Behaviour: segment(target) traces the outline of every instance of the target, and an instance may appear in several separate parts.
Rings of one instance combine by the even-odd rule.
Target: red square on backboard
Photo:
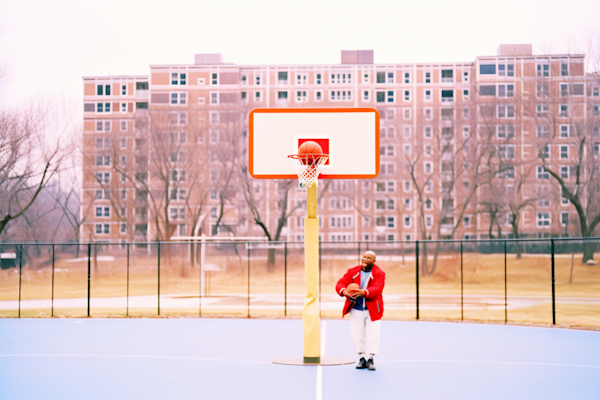
[[[330,156],[329,147],[329,138],[300,138],[302,139],[298,139],[297,148],[299,148],[302,144],[306,142],[311,141],[318,143],[321,147],[323,151],[323,154],[329,154]],[[326,162],[322,165],[329,165],[330,161],[329,157]]]

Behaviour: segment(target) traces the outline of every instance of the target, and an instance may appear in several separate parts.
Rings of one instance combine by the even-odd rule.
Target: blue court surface
[[[302,355],[302,320],[234,319],[0,319],[0,399],[326,399],[561,399],[600,399],[600,332],[531,327],[454,323],[383,321],[381,329],[381,353],[375,358],[377,371],[356,370],[354,365],[315,367],[275,365],[270,360],[281,357]],[[322,325],[322,347],[325,355],[354,358],[348,320],[323,320]]]

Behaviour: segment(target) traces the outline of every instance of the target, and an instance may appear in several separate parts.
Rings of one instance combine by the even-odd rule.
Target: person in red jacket
[[[346,296],[342,317],[350,313],[351,334],[355,349],[359,356],[359,361],[356,368],[363,369],[376,370],[373,358],[379,350],[380,322],[384,312],[382,292],[385,284],[385,272],[375,264],[376,256],[374,252],[368,250],[363,256],[361,265],[349,269],[336,285],[336,292],[341,296]],[[353,283],[357,284],[361,289],[348,288]]]

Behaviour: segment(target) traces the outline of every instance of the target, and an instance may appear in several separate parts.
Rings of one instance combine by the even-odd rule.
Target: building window
[[[501,104],[499,105],[498,106],[498,118],[514,118],[515,116],[515,106],[510,104]]]
[[[506,85],[498,85],[498,97],[501,98],[510,98],[514,97],[514,84],[508,84]]]
[[[568,76],[569,74],[569,64],[564,62],[562,62],[560,68],[561,76]]]
[[[496,86],[494,85],[480,85],[479,91],[479,95],[482,96],[495,96],[496,94]]]
[[[560,148],[560,158],[563,159],[568,159],[569,157],[569,147],[566,145],[561,145]]]
[[[406,84],[410,84],[410,73],[406,72],[405,74],[404,72],[404,83]]]
[[[95,230],[96,234],[109,234],[110,232],[110,225],[108,224],[95,224]]]
[[[98,102],[96,105],[96,112],[99,113],[110,113],[111,109],[111,103],[107,102],[106,103]]]
[[[305,90],[303,91],[296,91],[296,102],[308,102],[307,93]]]
[[[537,215],[536,220],[538,228],[539,227],[549,227],[551,223],[551,219],[550,214],[549,212],[538,212]]]
[[[426,101],[430,101],[432,100],[431,93],[432,92],[431,89],[425,89],[424,92],[424,97]]]
[[[387,227],[390,228],[394,228],[395,226],[395,218],[393,217],[387,217]]]
[[[544,144],[546,145],[541,145],[538,152],[540,157],[544,159],[550,159],[550,145],[548,144]]]
[[[403,119],[406,120],[410,120],[412,117],[412,109],[408,108],[404,108],[403,113]]]
[[[320,91],[315,91],[315,100],[317,101],[321,101],[323,100],[322,91],[318,90]]]
[[[541,99],[546,98],[548,97],[550,93],[549,88],[549,84],[542,83],[538,83],[536,86],[536,97]]]
[[[333,101],[348,101],[352,100],[352,92],[348,90],[349,91],[343,90],[334,90],[330,91],[330,100]]]
[[[425,83],[431,83],[431,72],[425,72]]]
[[[537,125],[536,130],[536,137],[541,138],[545,138],[549,137],[550,133],[550,131],[549,126],[545,125]]]
[[[463,74],[463,82],[468,83],[469,81],[469,73],[468,71],[464,71]],[[466,91],[467,93],[467,97],[468,95],[468,91]]]
[[[570,170],[569,166],[561,166],[560,169],[560,177],[563,179],[569,179],[570,171],[568,170]]]
[[[425,162],[424,165],[424,173],[428,174],[432,174],[433,172],[433,163],[431,162]]]
[[[468,126],[463,126],[463,138],[467,139],[468,138],[470,137],[470,127]]]
[[[514,76],[514,64],[499,64],[498,67],[498,76],[504,77],[505,76],[510,77]]]
[[[412,218],[409,216],[404,216],[403,219],[404,223],[404,227],[408,228],[411,227],[412,223]]]
[[[444,69],[446,70],[441,70],[441,82],[444,83],[452,83],[453,81],[453,70],[452,70]]]
[[[550,179],[550,176],[548,172],[546,172],[542,166],[537,166],[537,179],[543,179],[545,180]]]
[[[171,99],[170,102],[171,105],[185,105],[186,101],[187,93],[171,93],[170,96]]]
[[[107,120],[97,120],[96,123],[96,132],[110,132],[111,130],[111,121]]]
[[[561,213],[561,225],[566,227],[569,223],[569,213],[565,211],[564,211],[562,212]]]
[[[392,104],[394,101],[394,92],[392,91],[379,91],[377,92],[376,93],[376,101],[379,103],[391,102]]]
[[[547,104],[538,104],[536,105],[537,115],[539,117],[546,117],[549,111],[549,105]]]
[[[316,84],[322,84],[322,75],[321,73],[317,73],[316,76]]]
[[[217,85],[218,83],[218,74],[216,73],[212,73],[211,76],[211,85]]]
[[[570,126],[568,125],[559,125],[559,137],[562,138],[568,138],[570,135]]]
[[[424,137],[428,139],[432,138],[432,127],[428,126],[427,125],[424,129]]]
[[[514,159],[515,157],[516,149],[515,145],[499,145],[498,148],[498,157],[501,159]]]
[[[257,91],[256,93],[255,91],[255,96],[254,101],[258,103],[260,103],[262,101],[261,92]]]
[[[515,177],[515,170],[514,166],[510,165],[501,165],[499,168],[499,178],[502,179],[514,179]]]
[[[280,84],[284,85],[288,83],[288,73],[285,71],[279,71],[278,74],[278,84]]]
[[[453,97],[454,91],[452,90],[442,90],[441,93],[441,98],[442,102],[453,102]]]
[[[211,92],[210,95],[210,101],[211,105],[218,105],[219,103],[218,93],[216,92]]]
[[[300,85],[308,83],[307,74],[296,74],[296,84]]]
[[[549,75],[549,66],[548,61],[544,61],[540,62],[538,60],[537,69],[537,76],[540,77],[548,77]]]
[[[101,96],[102,95],[110,96],[111,94],[111,85],[109,84],[105,84],[107,85],[99,84],[101,85],[97,85],[97,95]]]
[[[364,90],[363,93],[363,99],[364,101],[368,101],[369,99],[369,92],[368,90]]]
[[[498,125],[497,128],[497,137],[500,139],[507,139],[514,138],[515,136],[515,126],[512,124],[508,124],[504,125]]]
[[[404,101],[410,101],[410,90],[404,90]]]
[[[171,72],[171,85],[186,85],[186,74],[184,73],[173,72],[172,74]]]
[[[494,64],[480,64],[480,75],[495,75],[496,73],[496,65]]]

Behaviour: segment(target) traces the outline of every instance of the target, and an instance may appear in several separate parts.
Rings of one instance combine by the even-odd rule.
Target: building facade
[[[253,108],[298,107],[375,107],[380,113],[380,176],[371,180],[322,180],[319,191],[320,234],[323,241],[384,241],[459,238],[579,236],[581,226],[573,203],[564,192],[565,187],[577,190],[587,207],[597,207],[598,189],[599,103],[598,78],[584,70],[585,55],[532,55],[531,45],[500,45],[497,56],[481,56],[470,62],[441,64],[374,64],[372,51],[343,51],[341,65],[240,65],[224,63],[219,54],[199,54],[192,65],[151,65],[148,76],[84,77],[84,152],[82,198],[82,238],[97,241],[166,240],[175,236],[206,235],[266,236],[280,240],[303,241],[303,218],[306,213],[305,190],[292,181],[255,180],[247,173],[248,115]]]

